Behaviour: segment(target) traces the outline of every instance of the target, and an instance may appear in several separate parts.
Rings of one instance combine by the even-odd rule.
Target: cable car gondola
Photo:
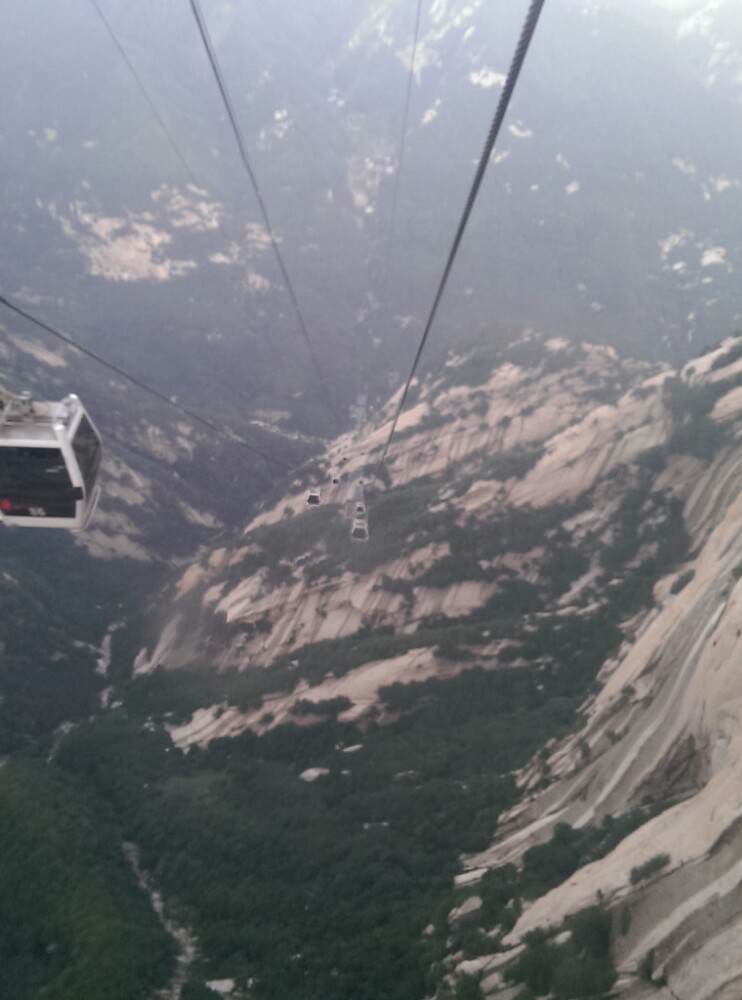
[[[365,521],[359,518],[355,518],[352,524],[351,535],[351,539],[355,541],[367,541],[369,537],[368,527]]]
[[[0,391],[0,519],[4,524],[31,527],[64,528],[81,532],[89,523],[98,501],[100,490],[96,483],[102,452],[101,438],[78,397],[72,394],[59,402],[33,401],[28,393],[17,396]]]
[[[321,494],[319,489],[310,489],[308,495],[307,500],[307,504],[312,505],[319,505],[321,502]]]

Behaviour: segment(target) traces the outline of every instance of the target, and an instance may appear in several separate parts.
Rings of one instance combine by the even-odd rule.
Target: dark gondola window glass
[[[75,518],[76,512],[76,500],[82,499],[82,490],[72,484],[61,450],[57,448],[18,446],[1,446],[0,451],[0,507],[4,514],[11,516]]]
[[[83,415],[72,442],[75,455],[79,465],[87,495],[90,495],[97,476],[101,458],[101,441],[86,416]]]
[[[21,495],[30,498],[54,497],[71,492],[73,488],[61,450],[57,448],[18,446],[2,446],[0,450],[0,495],[5,496]]]

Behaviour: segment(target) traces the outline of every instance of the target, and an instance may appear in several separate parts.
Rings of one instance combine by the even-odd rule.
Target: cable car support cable
[[[194,174],[185,157],[157,108],[145,85],[118,38],[114,29],[103,12],[97,0],[90,0],[94,9],[128,68],[152,113],[158,122],[172,149],[194,186],[200,189],[200,186]]]
[[[414,70],[418,46],[422,7],[422,0],[417,0],[417,6],[412,48],[407,83],[403,119],[398,148],[398,163],[393,190],[387,253],[390,257],[396,224],[396,218],[401,175],[402,171],[407,136]]]
[[[242,134],[203,14],[198,0],[189,0],[191,8],[237,144],[241,160],[252,186],[269,239],[301,332],[310,354],[318,379],[324,390],[336,424],[340,427],[341,421],[332,395],[323,374],[301,309],[272,226]]]
[[[394,435],[399,418],[404,408],[408,393],[433,323],[480,187],[519,75],[523,65],[545,0],[532,0],[521,33],[474,178],[438,287],[409,375],[405,384],[379,464],[383,463]]]
[[[53,336],[80,353],[132,384],[145,393],[172,407],[188,418],[249,451],[250,453],[287,470],[295,467],[251,444],[230,429],[219,425],[132,375],[123,369],[75,341],[66,334],[44,322],[10,301],[4,296],[0,294],[0,304],[37,327]]]

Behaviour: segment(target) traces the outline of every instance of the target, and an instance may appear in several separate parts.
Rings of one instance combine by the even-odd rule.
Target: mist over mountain
[[[216,396],[234,411],[280,410],[324,433],[336,430],[290,307],[187,5],[152,6],[111,2],[101,6],[193,174],[187,174],[89,0],[71,6],[11,4],[3,33],[2,188],[2,266],[5,290],[165,390],[210,407]],[[734,325],[740,312],[738,268],[742,195],[738,173],[740,11],[729,2],[662,8],[649,4],[548,5],[441,312],[430,358],[495,321],[534,323],[554,334],[606,340],[635,353],[679,357]],[[427,311],[510,58],[522,11],[516,3],[438,3],[423,11],[393,235],[390,230],[415,5],[398,3],[326,3],[319,9],[282,3],[206,4],[205,9],[262,191],[333,396],[343,408],[362,389],[385,394],[389,373],[405,371]]]
[[[740,254],[742,247],[742,8],[736,0],[547,2],[426,351],[385,462],[381,457],[522,23],[523,3],[441,0],[423,4],[412,72],[415,0],[204,0],[203,7],[266,208],[311,338],[302,335],[187,2],[9,0],[0,37],[0,293],[155,389],[160,399],[6,309],[0,316],[0,385],[48,400],[78,392],[103,434],[102,499],[83,535],[2,527],[0,534],[0,995],[16,1000],[522,1000],[613,996],[628,1000],[736,1000],[740,992],[739,600],[742,373]],[[352,540],[357,517],[371,537]],[[411,114],[401,141],[407,83]]]

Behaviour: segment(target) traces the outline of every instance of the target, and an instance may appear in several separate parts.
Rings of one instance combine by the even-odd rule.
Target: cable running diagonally
[[[104,14],[97,0],[90,0],[92,5],[128,68],[151,111],[158,122],[172,149],[194,186],[200,187],[192,171],[174,137],[168,128],[150,95],[145,85],[128,56],[123,46],[119,40],[112,26]]]
[[[319,381],[324,390],[336,423],[340,426],[340,419],[329,387],[324,377],[301,309],[280,250],[257,180],[228,91],[204,17],[198,0],[189,0],[192,11],[213,73],[235,137],[241,159],[253,189],[265,227],[301,332],[309,352]]]
[[[415,63],[418,45],[421,20],[422,4],[423,0],[417,0],[417,7],[410,64],[407,81],[402,127],[399,140],[397,166],[393,191],[387,254],[391,257],[391,249],[393,242],[396,225],[396,218],[401,175],[403,166],[408,126]]]
[[[287,470],[293,468],[289,463],[275,457],[251,444],[230,429],[218,425],[137,378],[115,364],[107,360],[90,349],[79,344],[66,334],[39,319],[30,313],[13,303],[4,296],[0,294],[0,304],[6,308],[95,362],[124,379],[145,393],[172,407],[185,416],[263,459]]]
[[[421,340],[393,420],[391,429],[380,460],[384,461],[396,429],[397,424],[404,407],[408,393],[434,320],[483,178],[525,58],[545,0],[532,0],[524,24],[498,104],[464,209],[448,257]]]

